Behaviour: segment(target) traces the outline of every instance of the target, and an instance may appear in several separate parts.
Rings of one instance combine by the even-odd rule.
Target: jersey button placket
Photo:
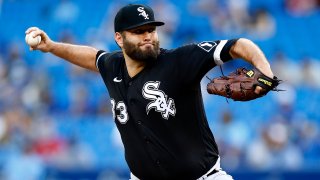
[[[150,142],[149,138],[146,136],[144,136],[144,139],[147,144],[151,143]]]
[[[162,165],[161,164],[160,160],[156,160],[156,165],[158,166]]]
[[[130,100],[130,105],[134,105],[135,104],[135,100],[133,99]]]

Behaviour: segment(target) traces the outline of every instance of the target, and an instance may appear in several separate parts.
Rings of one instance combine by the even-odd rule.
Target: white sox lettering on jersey
[[[143,97],[150,100],[154,100],[148,104],[146,108],[147,115],[151,109],[154,108],[156,112],[161,112],[162,117],[168,121],[169,115],[175,116],[176,111],[174,103],[174,100],[171,98],[168,99],[167,95],[163,92],[164,91],[159,90],[160,82],[158,81],[149,81],[143,86],[142,93]]]

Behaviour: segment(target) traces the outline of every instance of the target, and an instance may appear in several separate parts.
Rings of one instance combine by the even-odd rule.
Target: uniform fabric
[[[202,180],[233,180],[233,177],[229,175],[224,171],[220,171],[207,177]],[[141,180],[135,176],[131,173],[130,175],[130,179],[128,180]],[[180,180],[179,177],[175,180]]]
[[[156,61],[147,65],[140,73],[133,77],[129,77],[122,52],[106,53],[100,50],[97,55],[97,66],[109,92],[114,118],[116,125],[119,130],[125,149],[125,158],[130,169],[133,174],[140,179],[175,179],[179,177],[181,179],[197,179],[207,172],[216,163],[219,153],[214,137],[209,127],[204,111],[201,93],[200,84],[201,79],[209,70],[215,66],[218,61],[225,62],[231,59],[229,52],[230,48],[236,40],[231,40],[227,41],[213,41],[202,42],[198,44],[191,44],[172,50],[168,50],[162,49]],[[223,46],[218,45],[223,42]]]
[[[220,159],[219,157],[216,163],[206,174],[196,180],[233,180],[232,176],[228,175],[226,172],[221,169],[220,164]],[[140,179],[136,177],[136,176],[131,173],[130,174],[130,180],[140,180]],[[212,170],[216,170],[219,171],[213,174],[208,176],[207,174],[209,174]]]

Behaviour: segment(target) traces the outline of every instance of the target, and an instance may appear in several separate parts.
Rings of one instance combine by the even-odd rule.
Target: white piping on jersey
[[[102,52],[104,53],[101,53],[98,57],[96,61],[96,66],[99,70],[98,64],[98,60],[99,62],[100,57],[106,54],[106,52]]]
[[[213,53],[215,63],[217,64],[215,65],[222,65],[224,63],[221,59],[220,54],[221,56],[221,52],[223,48],[227,42],[227,40],[221,40],[217,47],[216,48],[214,54]]]

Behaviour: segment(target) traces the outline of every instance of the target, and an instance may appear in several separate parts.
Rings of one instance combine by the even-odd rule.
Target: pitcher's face
[[[122,48],[125,53],[132,59],[138,61],[147,62],[156,60],[157,57],[160,51],[158,36],[155,26],[147,25],[129,30],[122,33],[123,41]]]

